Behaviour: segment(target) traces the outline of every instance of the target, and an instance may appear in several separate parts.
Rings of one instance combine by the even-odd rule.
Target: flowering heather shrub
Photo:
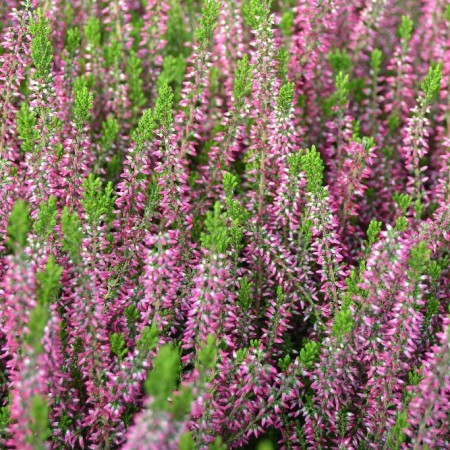
[[[21,449],[223,450],[228,448],[289,449],[450,449],[450,6],[446,0],[271,0],[7,0],[0,3],[0,347],[0,448]]]

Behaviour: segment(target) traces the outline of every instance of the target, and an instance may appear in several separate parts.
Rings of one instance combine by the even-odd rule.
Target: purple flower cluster
[[[170,450],[252,448],[364,450],[450,449],[450,6],[446,0],[109,0],[6,0],[0,6],[0,447],[22,450],[77,449]]]

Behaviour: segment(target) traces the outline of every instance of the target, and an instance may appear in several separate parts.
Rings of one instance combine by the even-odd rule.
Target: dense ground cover
[[[0,384],[0,447],[22,449],[197,449],[256,448],[261,437],[283,449],[450,449],[450,321],[449,317],[450,203],[450,5],[444,0],[36,0],[6,0],[0,3]]]

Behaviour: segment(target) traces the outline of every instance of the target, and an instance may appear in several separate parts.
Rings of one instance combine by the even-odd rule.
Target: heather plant
[[[126,450],[325,449],[450,449],[450,7],[445,0],[320,1],[298,0],[6,0],[0,8],[0,449],[122,449]]]

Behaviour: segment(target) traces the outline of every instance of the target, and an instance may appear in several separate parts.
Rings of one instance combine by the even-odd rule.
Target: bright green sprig
[[[73,261],[78,260],[80,253],[81,246],[83,235],[82,229],[82,225],[81,221],[76,212],[71,213],[69,209],[65,207],[62,214],[61,220],[63,235],[62,246],[65,251],[69,253]]]
[[[31,43],[31,56],[36,72],[35,76],[38,78],[47,78],[50,73],[53,56],[53,52],[52,45],[48,37],[51,32],[48,19],[45,18],[42,11],[38,9],[37,19],[33,19],[30,23],[29,27],[31,35],[33,36]]]
[[[212,36],[213,32],[217,25],[217,21],[221,5],[219,0],[205,0],[203,4],[202,12],[202,16],[200,20],[200,24],[195,33],[199,44],[202,48],[206,48]]]
[[[307,341],[303,346],[300,351],[299,358],[300,363],[306,368],[312,368],[317,359],[319,355],[320,349],[320,344],[315,341]]]
[[[291,36],[293,32],[294,17],[294,13],[291,11],[285,11],[282,16],[279,26],[282,34],[287,37]]]
[[[398,30],[398,34],[400,38],[404,43],[408,44],[411,38],[414,24],[413,25],[413,21],[410,16],[403,15],[401,18],[401,22]]]
[[[217,358],[217,348],[214,336],[212,334],[208,334],[206,341],[201,347],[198,353],[198,358],[199,372],[204,373],[213,369],[215,366]]]
[[[307,191],[311,193],[317,193],[322,189],[323,181],[324,164],[320,154],[317,150],[315,146],[312,146],[311,149],[307,149],[304,153],[301,154],[301,167],[306,176],[307,182]]]
[[[91,16],[88,21],[84,29],[84,33],[87,41],[89,45],[92,49],[96,49],[100,46],[101,38],[101,27],[99,19],[97,17]]]
[[[62,267],[57,264],[53,255],[50,255],[47,261],[44,271],[36,273],[37,287],[37,302],[42,305],[47,305],[54,301],[58,294],[60,287],[60,280],[62,272]]]
[[[82,129],[86,124],[89,120],[91,116],[91,111],[93,107],[93,95],[89,91],[86,78],[84,77],[80,77],[75,81],[74,86],[74,100],[73,107],[74,121],[78,129]]]
[[[119,125],[117,119],[113,117],[108,117],[102,124],[102,133],[100,139],[100,145],[105,151],[111,148],[119,133]]]
[[[439,92],[442,76],[442,64],[438,64],[430,67],[427,75],[424,79],[421,85],[421,88],[423,92],[423,97],[421,98],[421,102],[424,107],[430,105]]]
[[[24,338],[24,342],[34,349],[35,353],[41,353],[43,348],[42,343],[42,339],[44,335],[45,328],[47,324],[49,315],[48,305],[40,304],[39,302],[30,314],[28,326],[28,332]]]
[[[251,28],[255,30],[259,28],[265,23],[268,16],[270,12],[271,0],[247,0],[243,2],[242,9],[243,15],[246,22]]]
[[[28,102],[23,102],[20,108],[17,112],[17,129],[19,138],[22,140],[21,149],[24,152],[32,152],[35,147],[35,143],[39,136],[39,134],[36,128],[37,120],[36,116],[34,111],[30,109]]]
[[[32,420],[30,426],[31,435],[29,441],[30,447],[36,450],[44,450],[46,448],[46,441],[51,436],[51,432],[49,422],[49,407],[46,398],[41,395],[35,395],[32,397],[31,412],[31,416]]]
[[[280,79],[280,80],[284,81],[286,78],[288,71],[289,53],[285,46],[281,47],[280,47],[276,54],[276,59],[278,63],[278,67],[277,74]]]
[[[136,129],[133,132],[132,137],[137,146],[143,146],[144,144],[152,139],[154,131],[156,128],[156,123],[154,119],[153,112],[149,109],[144,111]]]
[[[159,76],[157,81],[158,87],[165,83],[169,84],[173,88],[174,98],[174,103],[178,103],[180,97],[180,93],[184,76],[186,69],[186,63],[185,59],[181,53],[176,55],[168,55],[164,58],[162,70]]]
[[[252,303],[252,299],[251,294],[252,284],[248,279],[247,277],[243,277],[240,281],[240,284],[238,294],[238,304],[244,311],[248,311],[250,308]]]
[[[340,338],[347,334],[351,332],[353,328],[353,324],[352,313],[348,307],[344,307],[337,313],[335,317],[333,322],[332,335],[337,338]]]
[[[73,58],[79,48],[81,43],[82,37],[80,30],[77,26],[68,30],[67,34],[66,49],[70,57]]]
[[[329,63],[334,73],[338,74],[341,72],[346,74],[350,72],[352,65],[351,58],[345,50],[336,49],[336,50],[330,52],[328,56]]]
[[[84,189],[82,203],[86,213],[86,219],[89,224],[93,226],[98,226],[102,220],[108,223],[112,220],[114,205],[116,198],[114,195],[114,189],[112,183],[110,182],[106,185],[105,189],[102,188],[102,182],[100,178],[96,178],[93,174],[90,174],[83,184]]]
[[[22,200],[17,200],[13,207],[8,222],[7,234],[8,238],[7,244],[10,249],[16,252],[25,247],[27,240],[27,235],[31,225],[29,205]]]
[[[280,89],[278,98],[277,103],[278,108],[282,113],[287,114],[292,108],[292,104],[294,93],[294,83],[289,82],[282,85]]]
[[[140,338],[137,342],[137,348],[142,351],[148,352],[155,348],[158,342],[158,330],[156,326],[152,325],[151,327],[147,326],[142,329]],[[128,316],[126,317],[132,320],[132,318]]]
[[[244,98],[251,92],[252,84],[252,67],[249,62],[247,55],[244,55],[242,59],[238,61],[237,66],[235,72],[235,79],[234,84],[233,97],[235,101],[235,106],[239,110],[243,103]]]
[[[183,434],[182,435],[180,439],[178,449],[181,450],[194,450],[195,448],[195,442],[192,435],[192,432],[187,432]]]
[[[122,333],[115,333],[117,332],[110,334],[110,344],[111,352],[118,357],[119,360],[122,360],[124,356],[128,353],[128,350],[126,346],[124,334]]]
[[[163,83],[159,89],[159,94],[155,104],[154,113],[154,120],[161,125],[164,129],[169,130],[173,122],[173,114],[172,112],[174,95],[171,87],[167,83]]]
[[[108,45],[103,45],[102,49],[106,67],[117,67],[121,61],[122,55],[122,46],[120,41],[114,36],[109,41]]]
[[[39,206],[38,217],[36,221],[34,222],[33,227],[34,230],[38,236],[45,240],[51,235],[57,222],[57,212],[56,197],[50,196],[46,202],[41,202]]]
[[[374,78],[377,78],[380,71],[382,61],[383,57],[382,51],[376,48],[371,52],[370,66],[372,69],[374,74]]]
[[[367,232],[368,242],[369,246],[372,246],[375,242],[381,230],[382,224],[383,223],[375,220],[372,220],[369,224],[369,226]]]
[[[226,222],[226,216],[222,213],[220,201],[214,204],[214,209],[212,212],[208,211],[205,220],[206,233],[201,232],[200,240],[203,247],[214,253],[221,254],[225,253],[229,243],[228,232],[228,228]]]
[[[153,369],[149,374],[145,383],[146,393],[153,398],[152,407],[156,410],[170,410],[168,400],[177,386],[179,379],[181,369],[179,351],[168,344],[162,346],[154,361]]]
[[[138,110],[144,105],[146,101],[145,96],[143,89],[143,81],[141,77],[142,71],[143,71],[141,59],[138,57],[135,51],[131,50],[129,58],[127,64],[127,73],[129,92],[129,98],[134,108]]]

